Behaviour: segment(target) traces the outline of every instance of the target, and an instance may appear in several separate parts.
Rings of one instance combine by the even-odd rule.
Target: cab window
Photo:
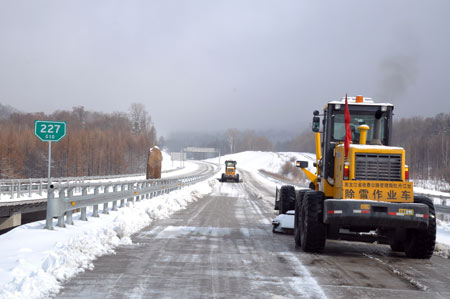
[[[375,118],[374,114],[362,114],[364,113],[357,114],[351,112],[351,121],[350,126],[352,134],[352,139],[351,139],[353,143],[359,143],[359,139],[360,133],[358,129],[357,129],[359,125],[365,124],[369,126],[369,130],[367,136],[367,142],[369,145],[373,138]],[[332,141],[344,141],[346,132],[345,127],[344,113],[340,111],[336,111],[333,116],[332,133]],[[386,120],[382,116],[380,126],[380,139],[384,145],[384,136]]]

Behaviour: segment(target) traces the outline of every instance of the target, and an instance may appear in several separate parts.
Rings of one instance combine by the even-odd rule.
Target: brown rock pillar
[[[157,179],[161,178],[162,157],[162,155],[160,150],[156,145],[149,150],[149,152],[147,164],[147,169],[146,178],[149,179]]]

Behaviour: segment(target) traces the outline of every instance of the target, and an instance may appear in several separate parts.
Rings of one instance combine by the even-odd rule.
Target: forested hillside
[[[52,146],[52,177],[106,175],[145,172],[147,152],[150,147],[157,144],[156,130],[142,104],[132,104],[128,113],[103,113],[86,111],[83,107],[75,107],[70,111],[57,111],[49,115],[41,113],[28,114],[11,111],[0,119],[0,178],[14,178],[47,177],[47,165],[48,145],[34,136],[34,120],[58,120],[67,122],[67,136]],[[411,177],[415,179],[429,179],[450,181],[450,113],[442,113],[432,117],[419,117],[405,118],[394,121],[393,144],[404,147],[407,153],[406,160],[409,166]],[[243,131],[231,129],[219,134],[201,134],[196,137],[191,134],[180,134],[168,139],[166,144],[172,152],[187,146],[205,146],[220,149],[222,154],[234,153],[248,150],[314,152],[314,136],[309,127],[289,141],[273,143],[266,137],[251,130]]]
[[[393,139],[393,144],[401,146],[405,148],[407,153],[406,160],[409,165],[412,177],[416,179],[443,179],[450,183],[450,113],[442,113],[432,117],[425,118],[421,117],[405,118],[394,122]]]
[[[156,143],[156,130],[152,123],[150,117],[142,104],[132,104],[129,113],[115,113],[109,114],[87,111],[82,107],[75,107],[70,111],[57,111],[49,115],[41,113],[28,114],[20,113],[14,113],[0,120],[0,178],[16,178],[47,177],[48,144],[39,140],[34,134],[34,120],[55,120],[67,122],[67,135],[61,141],[52,144],[52,177],[83,176],[118,174],[145,172],[148,149]]]

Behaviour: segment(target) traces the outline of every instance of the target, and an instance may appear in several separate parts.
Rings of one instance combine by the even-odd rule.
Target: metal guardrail
[[[450,214],[450,206],[439,205],[435,205],[435,207],[436,211],[447,214]]]
[[[180,189],[185,186],[190,185],[209,178],[216,174],[221,168],[216,168],[215,170],[206,174],[185,177],[173,179],[165,179],[139,180],[119,182],[95,183],[57,183],[50,186],[47,201],[47,209],[46,224],[45,228],[49,229],[53,229],[53,218],[58,217],[57,227],[65,227],[65,224],[73,224],[72,216],[73,210],[81,209],[81,215],[80,220],[87,221],[87,207],[93,206],[92,217],[99,217],[99,205],[103,204],[103,213],[108,215],[110,207],[108,203],[112,203],[111,210],[116,210],[126,205],[126,202],[134,202],[152,198],[156,196]],[[77,191],[82,195],[73,195]],[[55,197],[55,193],[58,193],[58,197]],[[64,222],[64,216],[66,216],[66,220]]]
[[[444,205],[448,205],[445,203],[450,203],[450,193],[449,195],[439,194],[441,195],[436,195],[423,193],[415,192],[416,195],[420,195],[435,198],[437,198],[441,200],[441,204]]]
[[[450,195],[445,195],[439,194],[441,195],[436,195],[421,193],[417,193],[417,192],[414,194],[419,195],[420,195],[428,197],[432,199],[438,199],[440,200],[440,204],[435,204],[435,207],[436,211],[443,213],[450,214]]]
[[[19,198],[27,195],[31,198],[33,193],[37,193],[41,196],[43,195],[43,191],[47,190],[48,178],[30,178],[28,179],[4,179],[0,180],[0,194],[10,194],[10,199]],[[71,182],[72,183],[83,183],[94,180],[99,180],[118,179],[128,177],[141,176],[145,176],[145,173],[137,173],[135,174],[112,175],[104,176],[95,176],[73,177],[69,177],[51,178],[51,182],[59,184]],[[163,173],[167,173],[175,171],[185,167],[179,167],[174,169],[163,171]]]
[[[13,199],[17,196],[17,198],[27,195],[31,197],[33,193],[38,193],[42,196],[43,191],[47,190],[48,186],[48,178],[30,178],[28,179],[4,179],[0,180],[0,193],[5,194],[10,194],[10,198]],[[121,178],[146,175],[143,172],[138,174],[111,175],[105,176],[96,176],[74,177],[69,177],[51,178],[51,183],[65,183],[69,182],[76,183],[83,183],[87,181],[96,180],[114,179]]]

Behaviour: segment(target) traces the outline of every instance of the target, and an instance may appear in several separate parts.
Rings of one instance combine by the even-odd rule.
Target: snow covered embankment
[[[53,231],[43,229],[45,221],[36,222],[21,226],[0,237],[0,257],[0,298],[39,298],[46,297],[59,291],[63,282],[80,272],[93,268],[93,262],[96,257],[106,254],[113,254],[116,246],[132,243],[130,236],[134,233],[151,224],[155,219],[164,218],[179,210],[184,209],[191,202],[198,200],[204,194],[210,193],[216,181],[213,177],[209,180],[180,190],[148,200],[137,202],[117,211],[110,211],[109,215],[101,214],[99,218],[90,217],[88,222],[78,221],[79,217],[75,217],[75,225],[64,228],[55,227]]]

